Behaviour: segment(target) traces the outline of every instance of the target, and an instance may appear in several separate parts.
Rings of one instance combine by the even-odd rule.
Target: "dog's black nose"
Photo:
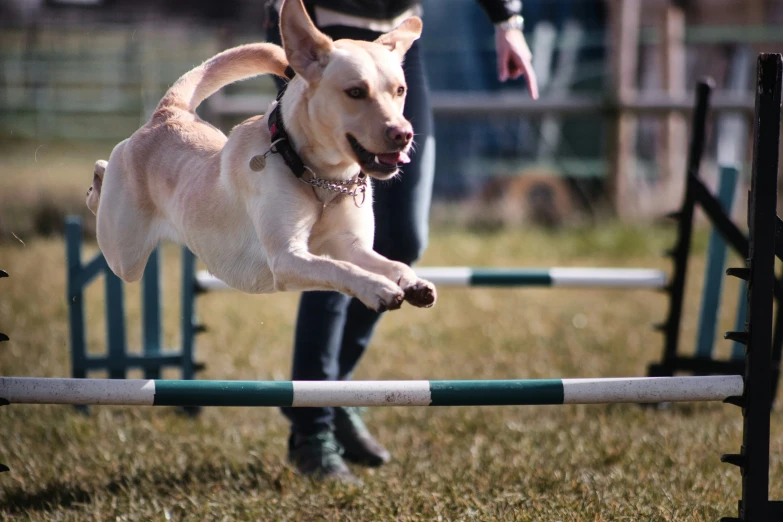
[[[393,142],[396,146],[402,147],[406,146],[413,138],[413,133],[412,126],[408,123],[401,125],[390,125],[387,129],[386,134],[387,138]]]

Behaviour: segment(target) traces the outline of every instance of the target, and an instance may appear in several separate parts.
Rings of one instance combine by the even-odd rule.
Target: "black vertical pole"
[[[772,355],[771,364],[772,371],[771,382],[771,400],[774,405],[780,378],[781,366],[781,359],[783,355],[783,297],[778,295],[775,298],[777,305],[773,327]],[[778,277],[778,281],[783,287],[783,277]],[[777,245],[780,239],[776,239],[776,248],[780,248]]]
[[[195,361],[195,335],[204,329],[196,323],[196,310],[195,306],[196,290],[196,268],[197,260],[195,256],[188,248],[182,246],[182,285],[181,330],[182,340],[181,351],[182,357],[181,361],[182,379],[194,379],[197,368]],[[187,406],[182,409],[189,415],[194,416],[200,413],[201,408],[197,406]]]
[[[142,279],[142,331],[143,355],[153,357],[160,354],[162,345],[160,284],[161,272],[160,254],[161,248],[157,247],[150,255]],[[144,373],[146,379],[161,379],[161,367],[146,367]]]
[[[69,319],[69,325],[72,377],[79,378],[84,378],[87,374],[86,366],[87,354],[85,328],[85,317],[83,289],[76,281],[77,276],[82,269],[81,253],[82,233],[81,220],[76,217],[67,217],[65,225],[65,237],[66,243],[67,285],[66,300],[68,305]]]
[[[9,467],[4,464],[0,462],[0,473],[11,471]],[[10,340],[8,336],[4,333],[0,333],[0,342],[4,342]],[[3,270],[0,270],[0,278],[4,278],[9,276],[7,272]],[[7,405],[8,401],[0,397],[0,406]]]
[[[10,338],[4,333],[0,333],[0,342],[5,342],[10,340]],[[4,270],[0,270],[0,278],[5,278],[9,277],[8,273]]]
[[[128,366],[126,344],[124,294],[123,281],[113,273],[107,265],[104,274],[105,296],[106,308],[107,348],[107,355],[109,374],[110,379],[126,379]]]
[[[743,440],[741,455],[725,455],[722,460],[740,465],[742,469],[742,496],[739,512],[739,520],[747,522],[770,522],[769,481],[770,416],[772,400],[771,389],[772,370],[771,366],[775,249],[775,238],[780,127],[782,59],[780,54],[761,54],[758,59],[757,71],[758,77],[755,108],[753,164],[749,205],[748,312],[745,378]]]
[[[668,317],[662,327],[665,335],[663,360],[661,364],[651,366],[650,374],[656,376],[671,376],[674,372],[673,362],[677,355],[680,328],[683,305],[687,269],[693,225],[693,218],[696,199],[692,180],[697,178],[706,141],[706,128],[710,97],[714,82],[708,78],[699,82],[696,91],[696,104],[692,120],[690,145],[689,147],[685,196],[682,207],[678,215],[678,232],[677,243],[670,253],[674,262],[674,274],[668,289],[670,296],[670,303]]]
[[[195,295],[196,258],[187,247],[182,247],[182,280],[181,327],[182,379],[195,379],[195,366],[194,362],[196,326]]]
[[[743,478],[742,515],[747,522],[767,522],[769,518],[768,498],[771,391],[771,359],[776,212],[781,99],[781,74],[783,70],[780,54],[761,54],[758,60],[758,87],[756,92],[754,148],[749,223],[750,233],[749,328],[749,341],[746,361],[745,384],[746,406],[744,422],[743,447],[745,455],[745,466]]]

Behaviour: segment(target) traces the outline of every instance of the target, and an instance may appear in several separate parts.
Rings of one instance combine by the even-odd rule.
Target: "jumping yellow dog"
[[[181,77],[163,98],[148,123],[114,148],[108,162],[98,161],[86,204],[97,216],[97,240],[112,271],[127,282],[140,279],[149,255],[162,238],[185,244],[207,265],[209,271],[236,289],[254,294],[290,290],[336,290],[356,297],[373,310],[398,309],[404,300],[421,307],[433,306],[437,296],[433,283],[418,278],[409,266],[383,258],[372,250],[374,227],[371,186],[366,176],[387,180],[399,173],[398,164],[407,162],[413,136],[412,126],[403,116],[406,85],[401,65],[406,52],[421,33],[422,21],[414,16],[374,42],[347,40],[333,41],[315,28],[300,0],[286,0],[282,6],[280,24],[283,47],[265,43],[245,45],[224,51]],[[254,117],[237,126],[228,137],[196,115],[195,110],[201,102],[226,84],[264,73],[286,76],[288,65],[296,74],[279,100],[272,103],[264,116]]]

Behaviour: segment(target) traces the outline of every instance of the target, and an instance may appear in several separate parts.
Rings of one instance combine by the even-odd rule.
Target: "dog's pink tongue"
[[[398,151],[400,152],[392,153],[378,154],[377,157],[379,162],[383,164],[390,165],[394,165],[399,163],[408,164],[411,160],[407,153],[403,151]]]

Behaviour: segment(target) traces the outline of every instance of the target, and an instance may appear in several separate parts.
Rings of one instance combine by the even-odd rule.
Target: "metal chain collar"
[[[312,179],[306,179],[303,177],[298,177],[299,180],[308,185],[341,194],[351,196],[356,206],[360,207],[365,203],[368,179],[365,173],[360,171],[357,175],[350,179],[346,180],[329,180],[318,177],[312,169],[304,165],[303,167],[312,174]],[[286,138],[280,138],[273,142],[268,150],[261,156],[265,158],[271,153],[279,153],[275,146],[279,142],[286,141]]]
[[[310,167],[304,167],[313,175],[312,179],[304,179],[304,177],[298,178],[304,183],[312,186],[352,197],[356,206],[360,208],[365,201],[368,181],[365,173],[361,172],[353,178],[346,180],[329,180],[317,177]],[[362,197],[358,201],[359,196]]]

